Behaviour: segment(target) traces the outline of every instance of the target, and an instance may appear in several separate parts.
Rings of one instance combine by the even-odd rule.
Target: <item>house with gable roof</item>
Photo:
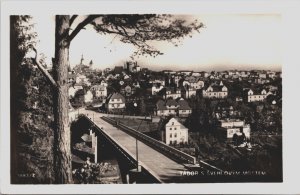
[[[188,117],[192,112],[192,110],[187,101],[182,98],[178,100],[178,116],[181,117]]]
[[[120,113],[124,111],[125,109],[125,97],[119,93],[114,93],[108,96],[110,97],[107,98],[106,105],[107,111],[110,113]]]
[[[167,145],[172,144],[188,143],[188,128],[187,128],[179,122],[179,121],[172,117],[172,118],[169,119],[165,125],[165,140],[164,140]]]
[[[181,97],[178,101],[171,99],[165,100],[167,101],[159,100],[156,104],[156,115],[159,116],[168,116],[172,115],[173,116],[186,117],[192,113],[192,110],[187,101],[182,98]]]
[[[228,88],[224,85],[211,85],[209,86],[205,89],[203,89],[203,97],[206,98],[216,98],[223,99],[227,97],[228,95]]]
[[[264,89],[258,90],[260,89],[244,89],[243,93],[244,95],[244,99],[246,102],[250,102],[263,101],[266,99],[267,95],[267,91]]]

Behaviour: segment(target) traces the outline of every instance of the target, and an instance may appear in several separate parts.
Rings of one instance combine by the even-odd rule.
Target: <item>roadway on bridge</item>
[[[172,160],[166,156],[155,150],[150,147],[142,142],[138,141],[138,155],[140,164],[163,183],[182,183],[188,182],[189,178],[185,176],[181,176],[181,171],[188,171],[183,165],[176,162]],[[84,114],[88,116],[98,127],[103,127],[103,131],[108,135],[114,139],[122,148],[126,150],[129,155],[136,159],[136,139],[126,133],[103,120],[101,117],[103,114],[88,110],[82,110],[79,114]]]

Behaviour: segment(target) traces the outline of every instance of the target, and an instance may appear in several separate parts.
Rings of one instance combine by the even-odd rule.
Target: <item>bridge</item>
[[[184,176],[185,173],[189,173],[193,174],[187,166],[187,164],[194,165],[196,161],[195,157],[191,156],[152,138],[120,123],[106,116],[106,114],[99,113],[89,110],[81,110],[80,115],[89,121],[93,125],[94,129],[106,137],[114,146],[121,153],[130,161],[135,164],[137,164],[136,158],[138,159],[139,171],[145,172],[153,177],[157,183],[187,183],[192,181],[190,180],[196,178],[189,175]],[[219,171],[221,170],[204,162],[200,161],[200,167],[204,170],[215,170]]]

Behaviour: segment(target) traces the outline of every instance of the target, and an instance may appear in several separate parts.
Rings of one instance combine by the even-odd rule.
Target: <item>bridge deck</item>
[[[184,180],[189,178],[182,177],[180,172],[188,170],[182,165],[172,160],[166,156],[155,150],[150,147],[142,142],[138,141],[138,155],[140,164],[145,168],[152,174],[162,182],[167,183],[189,182]],[[103,127],[103,131],[109,136],[113,138],[124,150],[136,160],[136,139],[119,129],[110,124],[102,119],[101,118],[102,114],[91,111],[86,110],[82,112],[93,120],[95,124],[99,127]]]

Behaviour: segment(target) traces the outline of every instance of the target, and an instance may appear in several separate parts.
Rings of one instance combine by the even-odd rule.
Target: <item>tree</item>
[[[84,105],[85,104],[84,99],[84,89],[81,89],[77,91],[74,96],[71,100],[71,105],[76,108],[78,108]]]
[[[47,94],[51,93],[49,85],[46,85],[47,81],[35,67],[32,60],[25,58],[28,44],[35,44],[37,41],[37,35],[33,28],[34,27],[30,16],[20,16],[10,16],[10,30],[11,34],[10,45],[11,86],[11,174],[11,184],[40,183],[53,183],[54,178],[53,166],[53,156],[52,139],[53,141],[52,122],[53,118],[52,113],[52,99]],[[23,173],[27,173],[34,174],[34,177],[17,177]],[[41,64],[43,64],[45,55],[41,55]]]
[[[180,18],[176,18],[171,15],[158,15],[152,14],[138,15],[135,14],[131,15],[90,15],[83,18],[76,15],[71,16],[67,15],[57,15],[55,19],[55,56],[53,60],[53,77],[45,71],[36,58],[35,59],[36,63],[51,84],[53,88],[54,122],[55,123],[54,132],[55,160],[56,180],[57,183],[72,183],[71,166],[70,139],[70,134],[68,116],[68,92],[67,77],[69,62],[69,52],[70,44],[77,34],[89,24],[93,26],[96,31],[102,35],[111,34],[118,36],[121,42],[133,44],[137,49],[133,55],[146,55],[155,56],[163,54],[149,44],[153,41],[168,41],[172,43],[176,46],[181,39],[186,36],[191,36],[194,31],[198,31],[204,25],[197,21],[189,22]],[[75,24],[75,20],[82,20]]]

